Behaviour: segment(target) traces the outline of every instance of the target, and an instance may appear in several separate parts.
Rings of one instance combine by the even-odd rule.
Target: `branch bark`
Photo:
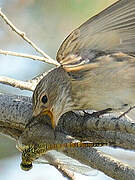
[[[60,122],[56,130],[56,136],[55,138],[53,130],[50,125],[50,121],[47,117],[37,118],[32,122],[30,127],[26,129],[26,124],[31,120],[32,112],[32,107],[31,98],[23,96],[0,94],[0,132],[13,138],[17,141],[21,139],[21,142],[25,145],[33,142],[40,143],[41,141],[47,143],[64,143],[72,140],[66,136],[73,136],[77,139],[85,140],[89,140],[95,142],[111,142],[115,142],[116,146],[123,147],[121,148],[135,149],[135,138],[133,129],[132,128],[133,133],[123,130],[123,132],[118,131],[114,131],[114,126],[118,127],[117,126],[118,122],[114,120],[113,123],[114,125],[112,130],[108,124],[109,130],[107,132],[107,124],[105,129],[103,131],[103,127],[99,127],[99,124],[97,124],[97,120],[101,122],[105,122],[105,118],[109,124],[111,120],[117,118],[113,116],[104,117],[100,118],[94,118],[93,116],[89,115],[86,116],[73,112],[66,113],[60,120]],[[119,161],[96,149],[92,148],[77,148],[73,149],[67,149],[62,151],[67,155],[87,165],[102,171],[109,176],[114,178],[123,180],[130,179],[130,180],[135,179],[135,169]],[[129,141],[123,141],[122,136],[124,136],[131,139],[133,145],[129,147]],[[96,128],[91,130],[89,125],[87,129],[87,126],[91,120],[91,126]],[[126,123],[130,123],[125,117],[122,121]],[[135,124],[131,122],[132,126]]]

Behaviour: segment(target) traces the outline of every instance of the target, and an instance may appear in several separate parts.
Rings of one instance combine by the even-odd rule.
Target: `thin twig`
[[[34,48],[37,52],[41,54],[46,58],[47,58],[50,63],[52,64],[59,65],[59,63],[58,62],[54,60],[43,51],[39,48],[26,36],[24,32],[22,32],[17,28],[13,25],[13,24],[6,16],[1,10],[0,8],[0,15],[4,21],[5,21],[7,25],[9,25],[12,30],[14,31],[22,38]]]
[[[39,82],[49,71],[47,72],[43,72],[45,73],[40,74],[32,79],[31,80],[23,81],[18,80],[11,78],[3,76],[0,76],[0,83],[12,86],[13,87],[18,88],[22,90],[27,90],[34,91],[34,90],[36,86]]]
[[[0,83],[12,86],[13,87],[14,87],[18,88],[22,90],[26,90],[33,91],[35,89],[36,85],[36,83],[33,83],[36,81],[26,82],[22,81],[10,78],[2,76],[0,76]]]
[[[7,51],[0,49],[0,54],[7,55],[15,56],[20,57],[32,59],[32,60],[36,60],[48,63],[56,65],[56,62],[55,61],[51,61],[47,58],[46,57],[42,57],[34,55],[27,54],[23,53],[14,52],[10,51]]]
[[[63,176],[68,178],[70,180],[76,180],[74,173],[66,168],[63,163],[62,160],[60,160],[57,156],[57,152],[56,155],[51,153],[52,152],[47,152],[49,153],[45,154],[45,159],[49,162],[49,164],[53,166],[57,169],[58,169],[58,171],[62,173]],[[42,157],[43,158],[44,160],[44,157]],[[44,164],[44,161],[43,162]]]
[[[65,168],[63,167],[61,166],[63,165],[58,165],[60,166],[56,166],[55,165],[56,169],[60,170],[58,171],[62,173],[64,177],[66,177],[70,180],[76,180],[75,176],[73,172],[71,172]]]

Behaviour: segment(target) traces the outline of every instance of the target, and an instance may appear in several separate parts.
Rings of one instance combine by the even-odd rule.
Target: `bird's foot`
[[[124,116],[130,112],[131,110],[135,108],[135,106],[134,106],[132,107],[131,107],[126,111],[119,116],[118,119],[122,118]]]
[[[108,108],[100,111],[99,111],[91,113],[91,114],[85,111],[82,112],[84,112],[84,116],[87,115],[94,117],[95,117],[99,118],[100,116],[110,112],[111,111],[113,110],[110,108]]]

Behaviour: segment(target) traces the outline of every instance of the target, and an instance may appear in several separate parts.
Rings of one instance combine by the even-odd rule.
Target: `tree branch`
[[[22,81],[11,78],[6,77],[2,76],[0,76],[0,83],[12,86],[13,87],[14,87],[18,88],[22,90],[26,90],[33,91],[34,90],[37,83],[33,83],[36,81],[26,82]]]
[[[59,66],[59,63],[58,62],[54,60],[50,57],[43,51],[39,48],[26,36],[24,32],[22,32],[17,28],[13,24],[6,16],[1,10],[0,8],[0,15],[3,20],[4,20],[7,25],[9,25],[10,28],[14,31],[23,39],[33,47],[36,51],[42,55],[47,59],[48,59],[48,63],[49,63]]]
[[[35,88],[38,83],[48,72],[43,72],[45,73],[42,73],[33,78],[33,79],[25,81],[22,81],[7,77],[3,76],[0,76],[0,83],[12,86],[13,87],[18,88],[22,90],[25,90],[34,91]]]
[[[7,51],[0,49],[0,54],[7,55],[15,56],[19,57],[28,58],[34,60],[38,60],[39,61],[48,63],[56,65],[56,60],[55,62],[50,60],[51,59],[45,58],[47,57],[42,57],[34,55],[30,55],[28,54],[15,52],[11,51]]]
[[[54,152],[53,154],[50,152],[49,152],[45,155],[45,159],[50,163],[48,164],[52,165],[62,173],[64,177],[66,177],[70,180],[71,179],[72,180],[76,180],[76,179],[73,172],[70,172],[69,170],[65,168],[64,164],[61,162],[60,161],[58,158],[54,156]],[[57,156],[57,154],[55,155]]]
[[[129,120],[125,117],[119,118],[119,117],[116,113],[116,116],[114,113],[110,113],[108,118],[108,115],[104,116],[101,118],[95,116],[95,118],[92,113],[86,114],[88,115],[76,113],[75,116],[79,119],[76,123],[76,121],[72,122],[72,124],[74,128],[74,130],[79,132],[79,135],[81,130],[82,132],[82,128],[85,132],[86,130],[91,131],[112,131],[124,133],[133,134],[135,135],[135,122]],[[66,130],[68,130],[72,129],[69,123]],[[67,118],[67,114],[64,114],[64,118],[66,119]],[[70,112],[72,116],[75,113],[71,112]],[[81,114],[81,118],[79,118],[80,116]],[[85,123],[81,123],[85,121]],[[81,129],[78,129],[79,128]]]
[[[12,86],[13,87],[21,89],[21,90],[25,90],[34,91],[35,88],[38,83],[49,71],[47,72],[45,72],[38,75],[32,79],[31,80],[23,81],[18,80],[11,78],[3,76],[0,76],[0,83]]]
[[[87,116],[82,116],[76,113],[72,112],[67,113],[62,117],[58,126],[56,130],[56,137],[55,139],[53,130],[50,125],[50,121],[47,117],[39,118],[34,120],[30,127],[25,129],[26,124],[31,120],[32,112],[32,107],[31,98],[22,96],[12,96],[0,94],[0,131],[6,135],[8,135],[17,140],[21,138],[22,143],[25,144],[41,142],[41,141],[49,144],[52,143],[63,143],[71,141],[71,139],[66,137],[69,136],[80,134],[79,137],[89,141],[89,136],[92,142],[100,142],[101,138],[103,142],[109,142],[111,136],[116,144],[116,145],[124,148],[129,145],[126,140],[123,144],[123,139],[120,138],[123,133],[119,132],[107,131],[103,131],[110,133],[110,137],[108,139],[108,134],[104,134],[104,137],[100,138],[103,134],[101,134],[102,130],[98,127],[96,131],[90,131],[86,126],[88,121],[92,120],[92,126],[96,126],[97,118],[91,117],[91,115]],[[127,179],[131,179],[129,180],[135,179],[135,170],[131,167],[122,163],[119,161],[93,148],[78,148],[74,149],[70,149],[64,150],[65,154],[87,165],[100,170],[111,177],[118,179],[126,180]],[[133,134],[128,134],[127,134],[135,139]],[[112,117],[108,116],[108,121],[112,119]],[[135,142],[133,142],[134,146],[132,149],[135,149]],[[98,118],[101,122],[103,118]],[[92,132],[96,132],[96,139],[94,133]],[[105,135],[107,137],[104,139]],[[95,118],[95,123],[94,121]],[[69,130],[70,127],[70,132]],[[85,132],[84,130],[85,127]]]

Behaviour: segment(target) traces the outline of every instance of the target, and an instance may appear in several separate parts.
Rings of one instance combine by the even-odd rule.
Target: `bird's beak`
[[[50,110],[44,109],[46,110],[42,110],[40,113],[36,113],[34,110],[33,115],[33,117],[35,117],[39,115],[41,116],[46,115],[48,115],[51,120],[51,123],[54,130],[56,126],[56,125],[53,115],[52,111]]]
[[[52,111],[50,110],[45,110],[41,112],[41,115],[48,115],[50,117],[51,121],[51,123],[54,130],[56,126],[56,125],[54,120]]]

